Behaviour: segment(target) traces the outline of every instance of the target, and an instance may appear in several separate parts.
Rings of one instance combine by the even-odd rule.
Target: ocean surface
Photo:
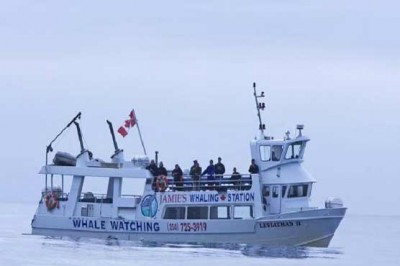
[[[150,245],[137,242],[90,239],[73,240],[30,235],[30,223],[36,208],[34,204],[0,204],[0,265],[83,265],[87,266],[94,265],[178,265],[193,266],[200,265],[204,266],[215,265],[297,265],[369,265],[400,265],[400,216],[379,216],[357,215],[348,214],[342,222],[333,239],[329,248],[303,248],[283,247],[269,248],[257,246],[236,245],[228,246],[160,245]]]

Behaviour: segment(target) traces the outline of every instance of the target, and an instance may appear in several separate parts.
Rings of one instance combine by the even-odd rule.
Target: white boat
[[[45,188],[42,193],[38,208],[32,220],[32,234],[50,236],[89,237],[112,239],[147,241],[162,243],[226,243],[253,244],[271,246],[308,246],[327,247],[345,214],[346,210],[339,198],[328,198],[322,207],[312,206],[310,200],[313,186],[316,181],[302,166],[309,138],[302,135],[303,126],[299,125],[297,136],[291,138],[288,132],[284,139],[275,139],[264,135],[265,126],[262,124],[260,112],[266,106],[258,100],[265,94],[257,95],[254,83],[254,94],[260,122],[260,135],[250,142],[251,155],[260,169],[258,173],[242,175],[240,180],[232,180],[230,175],[221,176],[211,183],[205,177],[201,178],[199,187],[194,186],[190,176],[185,175],[183,186],[176,186],[171,176],[157,178],[158,191],[154,189],[153,176],[146,168],[149,162],[148,156],[128,161],[124,160],[124,152],[117,147],[111,124],[110,129],[114,140],[115,152],[110,163],[92,159],[90,152],[85,150],[81,141],[82,150],[75,160],[65,153],[59,153],[53,162],[64,162],[50,165],[47,161],[39,173],[45,177]],[[84,182],[88,179],[108,179],[107,193],[103,195],[96,194],[91,191],[82,191]],[[121,189],[127,179],[145,179],[143,191],[140,195],[122,195]],[[71,186],[66,193],[64,186],[64,178],[72,178]],[[81,134],[76,120],[80,114],[66,126],[76,123],[80,139]],[[50,143],[46,152],[52,151]]]

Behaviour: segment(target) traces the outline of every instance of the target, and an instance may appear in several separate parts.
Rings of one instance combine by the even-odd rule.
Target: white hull
[[[345,213],[345,207],[335,209],[325,209],[311,210],[270,216],[252,220],[217,221],[207,220],[147,220],[137,221],[122,219],[98,218],[71,218],[48,216],[36,216],[32,222],[32,233],[37,235],[56,236],[65,236],[75,238],[83,237],[140,241],[164,243],[221,243],[254,244],[269,246],[306,246],[327,247]],[[206,224],[206,228],[201,228],[202,224]]]

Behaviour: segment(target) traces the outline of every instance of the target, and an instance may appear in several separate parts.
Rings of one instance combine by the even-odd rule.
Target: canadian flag
[[[118,129],[118,133],[120,133],[124,138],[127,134],[128,136],[128,130],[133,127],[135,126],[136,122],[136,117],[134,111],[135,110],[132,110],[129,115],[129,119],[127,120],[125,120],[125,124]]]

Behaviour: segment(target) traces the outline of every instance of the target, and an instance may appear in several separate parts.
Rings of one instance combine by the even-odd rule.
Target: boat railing
[[[250,190],[252,183],[251,175],[247,174],[248,175],[243,175],[238,179],[232,178],[232,175],[219,175],[209,176],[205,175],[201,176],[200,180],[195,180],[189,175],[183,175],[183,181],[175,182],[173,176],[168,176],[168,184],[169,190],[176,191],[196,191],[215,190],[221,192],[227,191],[228,189],[233,190]]]
[[[69,193],[65,193],[57,190],[51,191],[52,190],[48,190],[46,191],[42,191],[42,199],[44,199],[47,195],[51,194],[55,196],[56,197],[58,201],[67,201],[68,199]]]
[[[89,192],[85,192],[80,194],[79,202],[83,202],[98,203],[112,203],[113,199],[108,197],[107,196],[106,194],[102,194]]]

